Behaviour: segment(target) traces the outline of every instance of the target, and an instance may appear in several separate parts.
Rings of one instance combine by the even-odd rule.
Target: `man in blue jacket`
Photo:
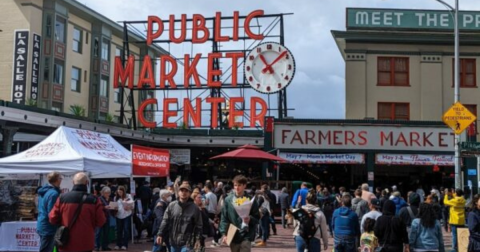
[[[52,252],[54,247],[54,236],[57,230],[57,226],[50,224],[48,215],[58,198],[60,194],[60,186],[62,179],[60,173],[56,172],[52,172],[47,175],[48,184],[42,187],[38,191],[38,209],[37,228],[37,232],[40,237],[40,252]]]
[[[360,235],[360,231],[358,215],[353,211],[351,210],[352,200],[351,195],[344,195],[341,200],[342,202],[342,206],[334,211],[332,219],[332,226],[334,234],[334,246],[335,252],[354,252],[357,250],[355,244],[357,239]]]
[[[308,193],[308,187],[306,182],[302,182],[301,187],[301,188],[296,191],[292,199],[291,206],[293,208],[299,208],[304,205],[306,204],[306,197]]]

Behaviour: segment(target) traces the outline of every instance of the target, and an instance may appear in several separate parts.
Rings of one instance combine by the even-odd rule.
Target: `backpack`
[[[294,218],[298,220],[299,222],[298,234],[308,243],[311,238],[314,237],[315,233],[317,232],[318,226],[315,226],[316,214],[316,212],[311,212],[306,210],[302,208],[301,208],[292,213],[294,217]]]
[[[376,248],[377,246],[378,248],[378,238],[372,233],[363,233],[360,239],[360,252],[374,252]]]

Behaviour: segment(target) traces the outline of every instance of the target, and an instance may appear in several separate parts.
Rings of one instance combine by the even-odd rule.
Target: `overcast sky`
[[[285,17],[285,44],[293,53],[296,63],[296,75],[288,89],[288,106],[293,109],[288,115],[296,118],[343,119],[345,115],[345,64],[331,34],[330,30],[345,30],[345,8],[350,7],[381,8],[428,9],[446,10],[443,6],[434,0],[270,0],[245,0],[239,1],[225,0],[84,0],[78,0],[89,7],[115,21],[132,20],[146,20],[148,15],[155,15],[167,20],[170,14],[174,14],[179,18],[181,14],[187,14],[189,18],[193,14],[201,14],[206,17],[213,17],[216,11],[220,11],[227,16],[231,16],[235,10],[240,11],[240,15],[246,15],[254,10],[263,9],[266,14],[295,13]],[[479,0],[460,0],[460,10],[480,10]],[[454,0],[444,0],[452,5],[454,5]],[[181,50],[190,52],[190,48],[185,48]],[[273,101],[274,96],[270,96]]]

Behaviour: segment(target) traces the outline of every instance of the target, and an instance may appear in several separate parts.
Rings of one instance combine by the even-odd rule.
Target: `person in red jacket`
[[[49,220],[52,225],[60,225],[68,227],[72,221],[75,213],[80,204],[84,195],[87,195],[82,207],[81,211],[75,223],[69,230],[69,242],[64,246],[58,247],[58,252],[68,252],[79,251],[83,252],[92,251],[94,247],[95,231],[95,227],[102,227],[106,221],[103,204],[93,195],[87,193],[88,179],[86,174],[82,172],[75,174],[73,181],[74,185],[72,191],[64,194],[59,197],[49,215]]]

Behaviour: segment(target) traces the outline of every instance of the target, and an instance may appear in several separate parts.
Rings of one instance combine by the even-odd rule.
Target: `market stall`
[[[41,142],[33,147],[21,153],[0,159],[0,176],[4,178],[14,177],[18,179],[23,175],[30,176],[33,174],[45,174],[54,171],[65,173],[87,172],[91,178],[109,178],[130,177],[131,173],[131,153],[114,139],[111,135],[86,130],[69,128],[62,126]]]
[[[36,221],[11,221],[21,219],[24,213],[35,209],[32,190],[41,183],[40,179],[42,175],[55,171],[61,172],[64,178],[60,187],[63,194],[73,187],[73,175],[78,172],[86,172],[91,179],[112,178],[132,178],[132,176],[148,176],[165,177],[169,174],[170,155],[168,150],[150,148],[139,146],[131,146],[132,152],[123,147],[111,135],[86,130],[61,127],[37,145],[21,153],[0,159],[0,213],[3,209],[7,212],[17,212],[16,218],[0,223],[0,251],[38,251],[39,242],[36,232]],[[28,191],[24,181],[34,181],[36,185],[29,185]],[[18,213],[22,206],[29,208],[22,211],[22,215]]]

